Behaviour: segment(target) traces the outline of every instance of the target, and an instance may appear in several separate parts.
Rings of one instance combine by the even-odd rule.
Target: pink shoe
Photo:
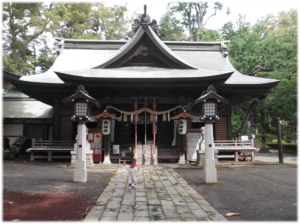
[[[134,184],[133,188],[137,189],[137,186],[135,185]]]

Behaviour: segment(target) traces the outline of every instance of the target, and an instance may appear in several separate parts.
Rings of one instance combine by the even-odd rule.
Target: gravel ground
[[[221,168],[217,170],[218,180],[218,184],[205,184],[203,181],[203,169],[174,169],[199,193],[219,212],[224,216],[228,213],[235,212],[242,214],[239,216],[225,217],[230,221],[297,221],[297,165],[255,165],[253,166],[232,166],[228,168]]]
[[[96,201],[108,183],[113,173],[115,173],[116,169],[98,169],[88,170],[88,181],[85,183],[77,183],[73,182],[73,169],[68,169],[65,165],[41,163],[37,164],[24,163],[20,162],[9,162],[5,161],[3,164],[3,220],[8,221],[16,220],[19,221],[62,221],[83,220],[87,213],[94,205]]]

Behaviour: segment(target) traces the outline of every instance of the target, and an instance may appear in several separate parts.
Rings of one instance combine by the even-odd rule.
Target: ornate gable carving
[[[157,21],[153,19],[151,23],[151,18],[147,13],[147,7],[148,6],[144,5],[144,14],[141,15],[140,19],[135,19],[133,23],[132,24],[132,31],[129,32],[128,35],[131,39],[140,27],[143,27],[143,29],[147,29],[149,24],[150,28],[151,27],[156,34],[157,36],[158,24],[157,26]]]

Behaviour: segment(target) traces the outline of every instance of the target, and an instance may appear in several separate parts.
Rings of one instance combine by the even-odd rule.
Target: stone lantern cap
[[[91,103],[92,103],[98,107],[99,107],[100,109],[101,105],[98,100],[94,99],[93,97],[89,96],[88,92],[86,91],[82,85],[79,85],[76,91],[75,91],[76,93],[62,100],[63,103],[67,103],[71,101],[75,101],[73,100],[80,98],[86,100]]]
[[[210,85],[207,90],[202,92],[202,94],[199,98],[195,100],[192,106],[193,106],[200,103],[204,102],[209,99],[214,99],[218,101],[219,102],[221,102],[226,104],[230,103],[228,102],[230,101],[217,94],[215,89],[214,86]]]

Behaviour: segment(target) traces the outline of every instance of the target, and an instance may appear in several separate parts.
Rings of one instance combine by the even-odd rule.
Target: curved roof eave
[[[63,72],[56,71],[56,73],[60,78],[66,82],[71,82],[75,80],[88,81],[86,82],[94,81],[92,82],[103,81],[116,82],[123,81],[127,82],[137,81],[142,82],[155,81],[164,82],[175,81],[188,82],[194,80],[202,81],[206,81],[213,80],[211,81],[219,80],[223,80],[224,82],[232,75],[233,71],[219,73],[221,72],[199,70],[165,69],[158,69],[156,70],[152,68],[152,70],[145,67],[138,68],[138,70],[130,69],[126,70],[120,69],[93,69],[70,71],[61,71]],[[144,69],[145,73],[142,69]]]

